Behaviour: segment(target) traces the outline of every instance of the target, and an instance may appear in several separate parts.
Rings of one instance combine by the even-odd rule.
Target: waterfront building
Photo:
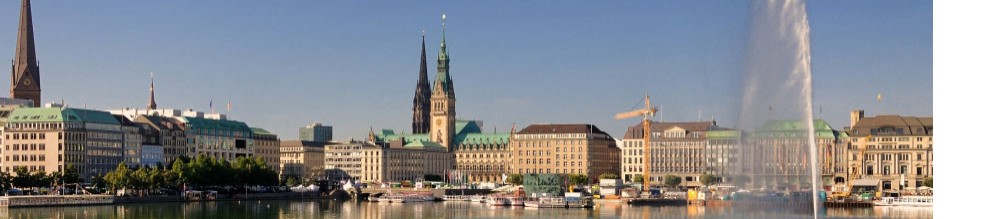
[[[836,180],[837,183],[845,183],[849,185],[855,181],[866,179],[878,181],[878,189],[884,192],[895,191],[905,191],[923,186],[923,180],[933,176],[933,118],[895,115],[878,115],[874,117],[865,117],[863,111],[857,110],[852,112],[851,128],[848,132],[850,139],[847,144],[848,164],[847,172],[848,180]]]
[[[164,149],[163,145],[147,144],[142,144],[140,164],[142,166],[155,167],[158,165],[162,165],[166,166],[168,164],[164,162],[165,158],[164,157]]]
[[[195,157],[201,154],[218,159],[224,159],[231,162],[241,156],[251,156],[253,153],[252,136],[253,132],[244,122],[238,121],[218,119],[191,117],[180,117],[178,120],[184,124],[185,133],[188,143],[187,150],[187,157]]]
[[[78,174],[85,179],[100,177],[105,173],[114,169],[118,163],[123,161],[122,127],[116,118],[109,113],[102,111],[71,108],[62,108],[56,106],[48,108],[18,108],[11,110],[4,123],[3,147],[0,151],[3,160],[2,167],[4,171],[11,172],[15,168],[22,167],[32,171],[44,171],[48,172],[63,171],[64,167],[71,164],[76,167]]]
[[[273,170],[278,171],[280,170],[280,140],[277,135],[271,133],[261,128],[252,128],[253,134],[254,156],[263,159],[268,167]]]
[[[159,153],[162,159],[157,161],[166,165],[181,156],[187,156],[187,138],[183,127],[183,123],[173,118],[166,117],[155,115],[138,115],[130,120],[137,125],[142,136],[143,154],[143,159],[152,159],[155,154]],[[146,154],[146,148],[152,149]]]
[[[702,186],[700,179],[701,175],[709,172],[708,147],[707,132],[714,131],[729,130],[721,128],[713,121],[705,121],[701,122],[651,122],[650,129],[650,149],[651,167],[649,179],[651,185],[662,185],[667,176],[673,175],[682,178],[682,186]],[[643,137],[643,125],[640,123],[629,128],[623,139],[622,173],[623,180],[632,181],[634,176],[641,176],[644,172],[643,148],[645,143]],[[737,153],[738,149],[729,141],[718,141],[712,148],[712,156],[723,160],[720,164],[718,159],[712,162],[713,166],[712,172],[724,172],[724,167],[731,167],[728,162],[736,159],[732,159],[733,153]]]
[[[743,154],[744,166],[742,170],[749,178],[749,187],[756,188],[764,187],[778,189],[786,188],[794,190],[807,188],[811,187],[811,171],[809,167],[808,127],[802,120],[772,120],[754,130],[746,139],[746,146]],[[841,141],[839,132],[833,129],[824,119],[814,119],[815,144],[819,153],[817,157],[819,165],[827,163],[829,154],[823,154],[824,151],[831,151]],[[821,180],[825,182],[831,181],[832,175],[824,174]],[[825,186],[832,183],[824,183]]]
[[[609,173],[620,175],[620,150],[611,136],[595,126],[590,124],[533,124],[519,131],[513,135],[510,145],[511,158],[509,162],[511,166],[510,172],[518,174],[580,174],[587,175],[592,181],[596,181],[600,174]]]
[[[482,121],[456,120],[456,98],[453,83],[450,72],[450,59],[445,39],[443,35],[437,59],[437,73],[430,89],[426,81],[426,52],[422,42],[420,74],[414,98],[412,134],[398,134],[391,130],[384,130],[376,134],[373,130],[368,140],[381,147],[393,149],[416,145],[428,145],[434,143],[452,152],[452,156],[447,163],[455,165],[447,168],[458,170],[471,182],[486,182],[501,183],[503,174],[508,170],[509,164],[505,163],[509,157],[508,143],[511,133],[484,133]],[[438,175],[445,172],[432,173]],[[409,157],[401,155],[398,157]]]
[[[123,151],[122,158],[125,163],[130,166],[135,166],[141,164],[142,152],[142,145],[143,141],[139,126],[128,119],[121,115],[113,115],[116,120],[121,124],[121,142],[123,146]]]
[[[184,133],[185,145],[181,153],[174,154],[169,147],[165,147],[165,158],[169,161],[179,156],[184,156],[192,158],[200,154],[233,162],[236,157],[253,155],[254,150],[253,139],[253,132],[247,124],[241,121],[229,120],[225,114],[217,113],[206,113],[190,109],[183,111],[172,109],[145,109],[125,108],[118,110],[110,110],[112,114],[121,115],[133,120],[140,116],[145,116],[149,117],[156,116],[169,118],[175,120]]]
[[[469,182],[478,183],[482,182],[501,183],[503,174],[507,172],[509,155],[509,151],[507,147],[509,143],[510,133],[482,133],[482,121],[457,120],[455,126],[459,128],[454,138],[457,145],[455,150],[451,151],[452,157],[448,158],[454,165],[448,169],[460,170],[455,173],[461,173],[463,178]],[[421,144],[437,143],[430,140],[430,135],[424,134],[397,134],[391,130],[384,130],[380,132],[371,134],[372,141],[383,147],[392,148]],[[432,173],[440,176],[445,173]]]
[[[299,128],[299,140],[303,141],[324,142],[328,142],[332,140],[332,126],[325,126],[320,123],[315,122],[305,126]]]
[[[280,141],[280,169],[279,173],[282,178],[290,176],[297,176],[303,179],[310,178],[314,179],[325,176],[324,165],[324,142],[319,142],[295,140]]]
[[[30,2],[29,0],[22,0],[16,47],[12,65],[10,95],[12,99],[18,99],[31,100],[32,107],[40,107],[41,99],[40,73],[36,53]]]
[[[346,181],[350,180],[355,181],[361,179],[362,171],[363,147],[375,147],[374,145],[363,141],[355,141],[354,139],[344,142],[329,142],[324,145],[324,167],[327,179],[333,181]]]
[[[720,128],[715,130],[710,130],[705,132],[705,137],[707,141],[705,152],[705,172],[722,178],[722,183],[730,183],[734,178],[734,176],[742,176],[741,167],[742,167],[741,150],[743,139],[743,131],[724,128]]]
[[[435,142],[424,140],[414,140],[404,145],[399,143],[386,145],[380,145],[372,143],[368,146],[362,146],[362,167],[360,180],[364,182],[386,183],[393,182],[398,182],[407,180],[414,181],[422,179],[428,174],[441,175],[452,168],[455,164],[453,154],[449,153],[446,147]]]

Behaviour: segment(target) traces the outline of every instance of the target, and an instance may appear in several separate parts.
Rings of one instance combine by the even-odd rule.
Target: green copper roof
[[[741,137],[742,133],[738,130],[713,130],[711,131],[707,131],[706,134],[706,138],[711,139],[738,139]]]
[[[493,144],[505,144],[509,143],[510,133],[482,133],[480,128],[474,121],[462,120],[456,120],[455,125],[457,131],[454,140],[456,145],[479,146],[487,146]],[[422,141],[438,144],[430,140],[429,134],[397,134],[393,131],[388,129],[384,129],[375,134],[376,141],[387,142],[403,138],[405,147]]]
[[[445,147],[435,142],[422,140],[416,140],[418,141],[413,141],[409,143],[404,145],[404,147],[410,148],[417,147],[441,147],[441,148]]]
[[[107,124],[120,124],[111,113],[103,111],[70,108],[66,109],[58,108],[17,108],[12,111],[8,117],[7,122],[81,122]]]
[[[251,127],[251,129],[254,134],[263,135],[274,135],[268,131],[264,129],[255,127]]]
[[[801,120],[771,120],[764,125],[756,129],[751,135],[751,137],[760,138],[770,137],[771,138],[793,138],[804,137],[800,132],[807,131],[806,126]],[[824,120],[820,119],[816,119],[814,122],[814,126],[817,138],[836,138],[835,132],[831,126]]]
[[[253,131],[244,123],[239,121],[225,120],[208,119],[204,118],[186,117],[182,117],[182,121],[186,123],[189,128],[196,129],[201,129],[222,130],[231,131],[246,132],[248,133]]]

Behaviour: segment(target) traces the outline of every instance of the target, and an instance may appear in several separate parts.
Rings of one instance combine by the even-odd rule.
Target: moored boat
[[[487,199],[486,203],[489,205],[494,206],[503,206],[508,205],[507,200],[505,197],[501,196],[489,196]]]
[[[880,200],[873,201],[872,204],[876,206],[902,206],[925,207],[933,207],[933,196],[903,196],[898,198],[890,197],[884,197]]]

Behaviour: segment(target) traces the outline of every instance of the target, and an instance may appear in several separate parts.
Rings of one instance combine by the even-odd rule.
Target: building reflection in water
[[[147,203],[114,205],[0,209],[0,218],[26,219],[31,218],[80,219],[131,218],[326,218],[368,218],[379,219],[412,218],[541,218],[549,219],[568,218],[609,218],[642,219],[671,217],[688,218],[811,218],[811,211],[780,207],[768,208],[684,206],[631,206],[618,203],[599,203],[592,209],[538,209],[519,207],[495,207],[480,203],[458,202],[412,203],[404,204],[322,200],[266,200],[264,201],[234,201],[173,203]],[[829,218],[933,218],[933,208],[907,207],[875,207],[851,209],[835,208],[826,209],[822,212]]]

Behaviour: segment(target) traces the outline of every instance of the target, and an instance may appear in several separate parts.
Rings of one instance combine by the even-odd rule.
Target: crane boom
[[[630,111],[621,113],[615,115],[615,119],[623,119],[641,116],[643,117],[642,123],[643,125],[643,156],[642,160],[643,164],[643,191],[649,191],[651,160],[650,146],[651,142],[650,134],[651,132],[650,128],[651,124],[650,119],[654,117],[658,110],[657,108],[651,106],[648,95],[644,97],[645,103],[645,108]]]

